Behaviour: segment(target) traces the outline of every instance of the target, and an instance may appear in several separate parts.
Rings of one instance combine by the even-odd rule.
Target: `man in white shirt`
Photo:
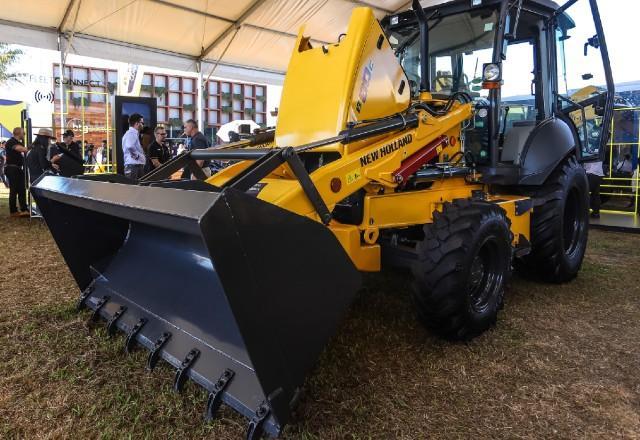
[[[133,180],[138,180],[144,175],[144,166],[146,162],[146,158],[139,139],[139,134],[144,125],[143,116],[134,112],[129,118],[129,130],[123,135],[122,144],[124,159],[124,168],[125,176]]]
[[[590,192],[590,196],[591,218],[600,218],[600,207],[601,203],[600,196],[600,187],[604,176],[603,165],[602,161],[596,161],[583,164],[589,181]]]

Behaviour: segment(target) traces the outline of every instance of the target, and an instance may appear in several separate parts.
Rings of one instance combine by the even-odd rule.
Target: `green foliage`
[[[183,123],[183,121],[179,118],[172,118],[170,119],[169,120],[169,125],[172,127],[178,128],[182,127]]]
[[[71,98],[72,106],[73,104],[74,108],[85,107],[89,106],[89,101],[88,97],[84,96],[85,97],[75,97]]]
[[[4,43],[0,43],[0,84],[12,80],[16,80],[17,75],[13,73],[9,73],[9,68],[18,60],[19,56],[23,54],[22,50],[10,48],[8,44]]]
[[[166,92],[166,87],[155,87],[151,85],[141,85],[141,92],[149,93],[150,94],[155,97],[163,97]]]

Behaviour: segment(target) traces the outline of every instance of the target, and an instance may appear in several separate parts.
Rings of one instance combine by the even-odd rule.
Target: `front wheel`
[[[512,253],[510,223],[503,209],[496,205],[482,201],[457,200],[451,203],[445,203],[442,212],[434,212],[434,223],[424,226],[424,240],[418,243],[416,249],[419,258],[412,268],[414,279],[412,296],[419,318],[427,328],[447,339],[454,340],[469,340],[479,335],[496,323],[497,315],[503,304],[505,284],[510,274]]]

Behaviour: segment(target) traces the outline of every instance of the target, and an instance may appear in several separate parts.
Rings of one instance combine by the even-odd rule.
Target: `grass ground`
[[[308,379],[296,419],[287,429],[285,439],[552,438],[640,438],[640,291],[636,271],[640,265],[640,237],[593,231],[583,271],[575,282],[562,286],[536,284],[514,276],[508,290],[505,309],[496,328],[468,344],[448,344],[429,335],[414,320],[404,276],[396,274],[370,276],[340,331],[323,355],[316,372]],[[173,373],[166,365],[149,374],[144,368],[145,354],[141,350],[128,357],[122,354],[122,337],[107,338],[103,324],[91,329],[85,325],[88,313],[75,314],[74,305],[78,292],[44,224],[36,220],[7,218],[6,193],[0,190],[0,399],[0,438],[242,438],[247,421],[226,408],[216,422],[204,423],[202,417],[207,396],[191,383],[181,396],[171,392]]]

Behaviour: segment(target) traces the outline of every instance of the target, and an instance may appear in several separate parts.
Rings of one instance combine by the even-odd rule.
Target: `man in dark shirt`
[[[190,138],[190,142],[187,149],[190,151],[198,149],[204,149],[210,147],[210,142],[198,129],[197,123],[192,119],[185,121],[184,130],[184,134]],[[209,167],[209,161],[199,160],[195,162],[202,168],[205,175],[210,176],[211,174]],[[186,167],[182,174],[182,178],[191,178],[191,171]]]
[[[151,163],[150,168],[152,170],[157,168],[171,159],[171,152],[165,141],[167,134],[165,128],[159,124],[154,131],[154,141],[149,146],[148,151],[148,155]]]
[[[23,145],[24,133],[22,128],[18,127],[13,129],[13,136],[5,143],[6,157],[5,173],[9,180],[9,207],[11,217],[28,217],[29,213],[27,209],[26,196],[25,176],[23,167],[24,165],[24,158],[23,154],[29,150]],[[19,202],[20,208],[20,212],[18,212],[17,202]]]
[[[69,129],[63,133],[63,138],[62,136],[63,141],[62,143],[64,147],[72,153],[78,158],[82,159],[82,154],[81,147],[78,143],[74,141],[74,131]]]
[[[51,162],[59,167],[59,174],[65,177],[69,177],[84,174],[84,162],[82,158],[81,147],[77,142],[74,142],[74,132],[71,130],[66,130],[62,136],[63,142],[60,142],[50,149],[49,158]]]

